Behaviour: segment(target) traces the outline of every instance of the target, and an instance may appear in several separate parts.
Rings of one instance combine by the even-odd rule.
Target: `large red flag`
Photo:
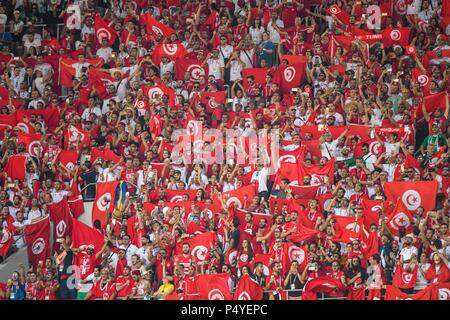
[[[301,197],[299,198],[306,199],[315,199],[318,191],[319,185],[306,186],[290,185],[289,187],[291,190],[293,195],[297,195]]]
[[[194,258],[201,262],[205,260],[207,256],[208,252],[215,244],[217,240],[217,235],[213,232],[205,232],[207,233],[200,234],[193,237],[177,243],[176,250],[177,254],[182,252],[182,247],[184,243],[188,243],[190,246],[190,254],[194,256]]]
[[[362,235],[364,234],[362,228],[363,226],[362,219],[355,219],[355,217],[334,216],[336,222],[335,224],[336,234],[333,241],[337,241],[346,243],[350,243],[356,239],[361,240]]]
[[[343,10],[340,8],[335,4],[334,4],[327,9],[327,14],[332,15],[333,15],[337,18],[344,24],[346,25],[350,25],[350,17],[349,13],[344,10]]]
[[[74,192],[72,196],[68,197],[67,201],[69,205],[70,210],[74,218],[77,218],[85,212],[84,205],[84,203],[79,185],[77,181],[73,180],[72,183],[71,191]]]
[[[145,95],[149,97],[149,102],[153,102],[158,99],[158,96],[160,98],[165,95],[168,97],[169,101],[169,106],[174,106],[175,104],[176,93],[173,89],[169,87],[164,84],[160,84],[156,86],[146,86],[143,90]]]
[[[269,267],[269,265],[271,254],[256,254],[253,261],[253,268],[254,268],[256,263],[260,261],[263,265],[263,272],[266,277],[270,276],[271,270]]]
[[[64,132],[64,141],[65,149],[68,149],[68,146],[72,144],[78,144],[79,141],[79,144],[80,148],[85,147],[89,147],[90,145],[90,136],[88,132],[84,130],[78,128],[72,125],[70,125]]]
[[[111,26],[106,23],[104,19],[98,14],[96,14],[95,17],[95,22],[94,24],[96,36],[98,44],[102,45],[102,42],[103,38],[108,40],[108,44],[111,48],[113,46],[117,37],[117,34],[115,30]]]
[[[25,180],[26,172],[26,162],[27,158],[28,157],[24,156],[13,155],[8,158],[6,165],[4,169],[5,172],[8,178],[9,176],[12,180],[17,179],[21,181]]]
[[[174,61],[180,58],[182,58],[188,54],[188,52],[185,47],[181,44],[158,44],[155,48],[152,54],[152,58],[153,62],[157,65],[159,65],[161,61],[161,59],[164,55],[168,57],[170,59]]]
[[[404,47],[408,45],[409,44],[409,40],[410,28],[404,27],[402,28],[387,28],[382,34],[383,39],[383,43],[385,47],[391,47],[394,45],[399,45]]]
[[[148,13],[146,13],[139,18],[140,23],[146,26],[147,32],[156,36],[157,34],[161,34],[164,38],[170,38],[172,34],[176,33],[176,31],[170,27],[156,20]]]
[[[194,201],[197,190],[175,190],[167,189],[166,192],[166,197],[167,201],[172,203],[177,202],[181,202],[183,198],[183,195],[188,195],[190,201]]]
[[[42,135],[38,134],[30,133],[22,133],[22,132],[18,134],[18,144],[24,143],[23,144],[25,145],[25,149],[30,155],[30,156],[39,158],[42,157],[42,153],[43,149],[41,143]]]
[[[334,178],[335,164],[335,160],[331,158],[325,165],[321,167],[317,165],[313,165],[308,167],[301,163],[298,164],[298,170],[299,176],[298,180],[302,183],[305,176],[310,174],[311,178],[311,185],[322,184],[325,176],[328,176],[330,182],[333,183]]]
[[[72,170],[74,169],[77,163],[78,156],[78,152],[74,150],[61,150],[58,157],[58,161],[67,168],[67,169]]]
[[[71,87],[72,85],[73,79],[76,75],[76,70],[74,67],[74,65],[79,63],[79,61],[68,58],[64,58],[60,60],[59,67],[60,72],[59,73],[59,84],[66,87]],[[94,58],[92,59],[87,59],[84,63],[98,67],[102,66],[104,62],[102,58]]]
[[[56,108],[46,108],[48,109],[36,110],[32,109],[28,110],[17,110],[15,114],[16,114],[16,122],[22,122],[26,116],[29,120],[32,115],[34,115],[37,117],[42,117],[47,125],[50,129],[56,128],[59,124],[60,117],[60,113],[58,109]]]
[[[203,274],[197,276],[197,284],[199,295],[199,300],[232,300],[232,298],[229,287],[228,282],[230,275],[227,273],[221,273],[217,274]]]
[[[201,67],[202,61],[197,60],[193,59],[178,59],[175,64],[175,78],[178,80],[184,80],[186,71],[190,75],[190,79],[194,81],[199,81],[201,77],[206,77],[207,71],[205,68]]]
[[[299,243],[302,241],[308,240],[313,238],[320,232],[317,230],[311,229],[299,223],[297,227],[297,231],[287,237],[287,241],[288,240],[295,243]]]
[[[288,271],[291,265],[294,260],[298,262],[299,270],[301,273],[307,267],[308,263],[308,254],[306,250],[291,243],[284,243],[282,262],[283,269],[286,273]]]
[[[50,241],[50,220],[48,215],[46,217],[26,226],[25,229],[25,237],[27,245],[28,261],[35,269],[39,262],[39,261],[43,261],[51,256]]]
[[[234,293],[234,300],[263,300],[264,289],[255,281],[248,275],[243,275],[239,280]]]
[[[118,181],[114,181],[110,182],[100,182],[96,184],[96,197],[92,207],[92,223],[98,219],[101,223],[103,229],[106,223],[106,215],[112,212],[114,208],[114,203]]]
[[[0,236],[0,257],[6,257],[11,247],[14,242],[13,234],[15,230],[15,227],[10,224],[7,224],[9,225],[3,227]]]
[[[448,98],[447,92],[444,91],[439,93],[435,94],[428,95],[423,97],[423,102],[428,113],[433,113],[436,109],[440,109],[444,112],[446,108],[446,105]],[[422,106],[419,102],[419,104],[416,109],[416,117],[418,118],[422,118],[423,116]]]
[[[392,283],[392,285],[396,287],[401,289],[414,288],[417,282],[418,266],[417,264],[414,264],[411,270],[407,271],[404,269],[401,263],[396,264],[396,268]]]
[[[346,289],[342,282],[330,276],[322,276],[311,280],[307,282],[304,288],[302,295],[302,300],[317,300],[317,294],[322,292],[327,293],[332,291],[336,289],[341,290]]]
[[[229,192],[225,192],[222,194],[227,206],[229,206],[233,203],[235,207],[240,208],[246,208],[252,203],[253,199],[256,195],[255,185],[247,185]]]
[[[274,75],[273,81],[279,83],[281,89],[283,93],[287,93],[291,92],[291,89],[299,87],[305,76],[305,63],[299,63],[292,65],[280,65],[277,69]]]
[[[414,219],[410,213],[408,209],[402,201],[401,199],[398,199],[395,209],[393,211],[386,221],[387,226],[392,234],[399,236],[399,228],[404,228],[406,233],[410,233],[412,231]]]
[[[440,283],[432,286],[431,294],[432,294],[431,300],[450,300],[450,282],[446,282],[448,283]]]
[[[438,184],[437,181],[418,181],[410,182],[397,181],[393,182],[386,182],[384,185],[384,191],[388,201],[394,202],[400,198],[408,210],[413,211],[422,206],[427,211],[433,210],[435,208],[436,196],[438,188]]]
[[[48,206],[50,217],[53,223],[53,231],[54,229],[53,235],[55,239],[61,238],[65,238],[69,234],[71,237],[72,229],[72,222],[73,218],[67,201],[64,197],[60,202],[56,203],[49,204]],[[58,252],[60,243],[55,241],[53,245],[53,250]]]
[[[82,222],[74,218],[72,222],[72,246],[78,248],[84,245],[84,246],[93,245],[94,247],[94,254],[101,250],[104,240],[104,235],[98,230],[94,228],[90,227]]]
[[[99,149],[101,148],[95,148],[95,147],[91,149],[91,163],[95,163],[96,161],[99,157],[107,161],[111,161],[115,163],[117,163],[120,161],[121,157],[116,154],[111,150],[107,148]]]
[[[266,68],[247,68],[243,70],[242,69],[242,73],[243,83],[244,89],[248,90],[249,86],[247,77],[251,76],[255,77],[254,78],[255,83],[261,86],[265,85],[266,83],[266,77],[269,72],[270,69]]]
[[[399,289],[392,285],[387,285],[384,300],[432,300],[432,292],[435,288],[435,286],[433,285],[429,286],[415,294],[411,296],[403,292]]]

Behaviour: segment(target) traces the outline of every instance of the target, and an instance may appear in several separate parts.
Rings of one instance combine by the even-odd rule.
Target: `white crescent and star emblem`
[[[402,201],[408,209],[409,210],[416,210],[421,204],[421,197],[419,193],[417,191],[413,190],[406,190],[402,196]]]

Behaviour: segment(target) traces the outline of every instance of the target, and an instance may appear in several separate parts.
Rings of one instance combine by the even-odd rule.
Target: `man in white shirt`
[[[62,190],[62,186],[60,181],[55,181],[54,184],[54,188],[50,190],[50,194],[51,194],[53,201],[53,203],[59,203],[65,196],[69,196],[69,192],[65,190]]]
[[[269,22],[267,26],[267,30],[269,33],[270,37],[270,41],[277,45],[278,44],[279,44],[281,39],[280,34],[280,29],[284,29],[284,24],[282,20],[278,18],[278,15],[276,11],[272,11],[272,18],[270,22]]]
[[[418,253],[418,249],[414,246],[412,245],[413,241],[413,236],[409,234],[405,236],[404,241],[403,247],[400,252],[400,260],[403,264],[407,264],[411,262],[411,260],[415,258],[417,259]]]
[[[103,38],[102,41],[102,47],[97,50],[96,55],[102,58],[103,59],[105,63],[108,62],[113,51],[111,47],[110,48],[108,42],[107,38]]]
[[[88,106],[83,112],[81,118],[86,121],[89,119],[89,115],[92,113],[94,113],[99,119],[102,115],[102,112],[100,108],[99,107],[95,105],[95,99],[91,97],[88,101]]]
[[[123,243],[120,248],[122,248],[124,249],[126,253],[126,257],[128,265],[131,266],[132,264],[132,256],[137,253],[138,247],[131,243],[130,238],[128,235],[126,235],[122,237]]]
[[[172,75],[174,72],[174,63],[165,55],[163,55],[159,66],[160,70],[160,78],[164,78],[162,77],[167,73],[165,72],[170,72]]]
[[[269,173],[268,168],[264,167],[263,163],[258,163],[258,168],[252,175],[251,179],[251,183],[259,182],[258,183],[258,194],[266,199],[269,197],[267,183]]]
[[[208,66],[208,76],[212,75],[216,78],[214,79],[219,79],[223,80],[224,78],[224,68],[225,66],[223,61],[219,56],[219,51],[217,48],[212,50],[212,53],[208,54],[207,59],[203,62],[202,67],[207,64]]]

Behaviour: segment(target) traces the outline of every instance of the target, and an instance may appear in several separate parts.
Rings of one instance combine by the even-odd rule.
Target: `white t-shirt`
[[[242,69],[242,65],[238,61],[234,60],[230,62],[230,81],[241,80],[242,80],[242,74],[241,76]]]
[[[112,48],[108,47],[102,47],[97,50],[96,55],[102,58],[105,62],[108,61],[109,57],[112,53],[113,52]]]
[[[333,157],[335,156],[335,151],[338,141],[337,139],[330,142],[326,142],[326,141],[321,144],[320,147],[322,153],[322,157],[326,157],[329,160]]]
[[[68,196],[68,191],[64,190],[56,191],[55,189],[51,189],[51,191],[50,193],[52,197],[54,203],[58,203],[66,196]]]
[[[386,153],[391,154],[398,154],[400,149],[400,142],[393,143],[385,142],[384,141],[384,145],[385,147]]]
[[[268,170],[267,168],[263,168],[262,170],[256,171],[252,174],[251,181],[252,182],[258,181],[258,193],[268,191],[267,183],[268,175]]]
[[[216,80],[221,79],[222,79],[221,71],[220,70],[225,66],[223,60],[219,58],[220,59],[211,59],[213,58],[207,60],[209,61],[207,62],[208,66],[208,71],[209,69],[208,76],[211,75],[213,75],[214,76]]]
[[[281,37],[280,39],[280,35],[278,32],[273,26],[274,25],[272,21],[272,20],[268,23],[267,27],[267,31],[269,32],[270,37],[270,41],[276,44],[280,43]],[[277,20],[275,24],[279,28],[281,29],[284,28],[284,24],[282,20],[278,19]]]
[[[403,256],[403,260],[406,261],[406,260],[410,260],[414,254],[415,254],[417,258],[418,253],[418,249],[416,247],[412,246],[408,247],[410,248],[403,247],[400,252],[400,256]]]

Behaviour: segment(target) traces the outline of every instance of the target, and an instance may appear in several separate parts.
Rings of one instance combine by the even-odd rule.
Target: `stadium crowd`
[[[232,0],[203,1],[191,0],[94,0],[72,1],[0,1],[0,168],[0,257],[5,264],[19,249],[26,247],[30,265],[21,265],[0,287],[0,300],[112,299],[314,299],[450,299],[450,268],[449,198],[450,176],[449,126],[450,56],[450,3],[444,0]],[[84,203],[92,202],[92,228],[79,220],[86,215]],[[212,151],[228,156],[214,158],[200,156]]]

